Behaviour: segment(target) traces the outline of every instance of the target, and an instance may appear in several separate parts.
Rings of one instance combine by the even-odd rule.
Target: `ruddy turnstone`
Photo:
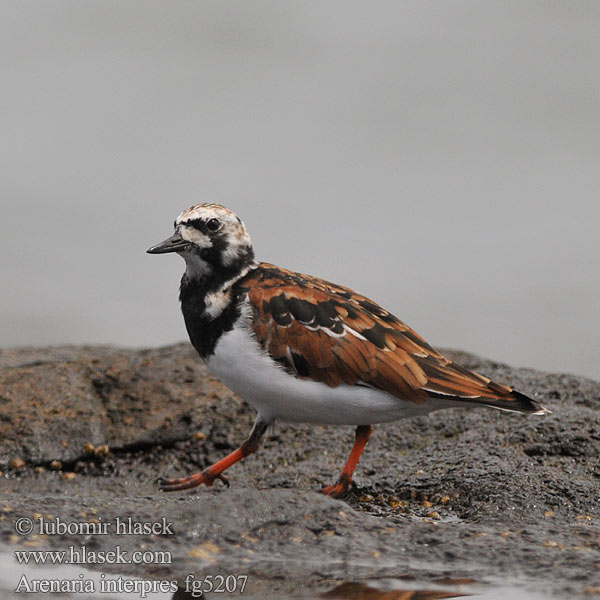
[[[250,435],[238,449],[201,472],[183,478],[160,481],[164,491],[184,490],[201,484],[212,485],[216,478],[228,483],[223,472],[234,463],[256,451],[263,433],[274,420],[351,425],[357,426],[355,444],[336,484],[322,488],[323,493],[336,497],[348,490],[355,467],[372,431],[372,425],[452,407],[487,406],[503,410],[537,414],[549,412],[536,401],[506,385],[499,384],[446,358],[395,316],[351,289],[255,260],[251,240],[243,222],[231,210],[216,204],[198,204],[183,211],[174,222],[175,234],[146,251],[151,254],[178,253],[186,262],[179,295],[185,323],[191,342],[211,371],[225,384],[252,405],[258,414]]]

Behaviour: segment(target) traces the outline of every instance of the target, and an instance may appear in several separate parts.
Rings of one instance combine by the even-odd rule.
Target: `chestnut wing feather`
[[[266,263],[262,263],[241,282],[253,311],[253,329],[258,341],[274,360],[296,376],[322,382],[333,387],[343,384],[373,386],[405,400],[421,402],[428,397],[444,397],[493,404],[515,404],[512,388],[494,383],[485,377],[455,364],[433,348],[422,338],[401,321],[372,301],[348,288],[333,284],[321,279],[285,270]]]

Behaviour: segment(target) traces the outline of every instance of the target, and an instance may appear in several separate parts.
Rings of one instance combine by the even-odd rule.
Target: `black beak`
[[[147,250],[147,253],[154,254],[177,252],[184,250],[189,246],[189,242],[183,239],[180,234],[177,232],[164,241],[158,244],[153,246]]]

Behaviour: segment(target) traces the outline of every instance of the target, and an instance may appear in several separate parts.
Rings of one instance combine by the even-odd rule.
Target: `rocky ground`
[[[168,494],[157,490],[157,476],[178,476],[198,471],[238,446],[250,430],[254,412],[209,375],[187,344],[157,349],[134,350],[106,347],[21,348],[0,350],[0,534],[7,562],[16,550],[85,548],[98,552],[120,549],[170,552],[169,560],[137,564],[87,564],[95,574],[113,578],[120,574],[156,581],[177,582],[182,590],[156,597],[183,599],[186,576],[249,575],[243,597],[270,598],[439,598],[473,594],[479,598],[600,597],[600,383],[579,377],[515,369],[460,352],[448,352],[457,360],[539,399],[554,412],[548,416],[527,416],[484,409],[443,411],[424,417],[376,427],[355,476],[357,486],[343,500],[332,500],[315,491],[336,479],[354,440],[352,428],[278,424],[266,437],[260,451],[229,470],[230,488],[221,485]],[[40,518],[48,522],[110,524],[106,534],[39,532]],[[157,532],[116,535],[116,517],[136,523],[173,523]],[[8,595],[24,569],[14,562],[1,589]],[[34,531],[19,536],[14,527],[19,519],[32,519]]]

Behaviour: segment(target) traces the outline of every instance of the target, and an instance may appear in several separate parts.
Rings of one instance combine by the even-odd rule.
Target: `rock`
[[[441,411],[430,416],[377,426],[355,474],[356,486],[342,501],[325,497],[314,491],[336,479],[354,440],[351,427],[278,424],[267,434],[259,451],[227,471],[232,484],[168,494],[157,491],[156,476],[179,476],[200,470],[237,447],[250,430],[254,412],[208,374],[187,344],[151,350],[130,350],[102,347],[2,350],[0,354],[2,417],[0,424],[0,468],[19,455],[29,468],[9,471],[0,480],[5,507],[0,533],[5,541],[14,540],[15,519],[41,513],[68,521],[115,522],[117,517],[155,523],[164,517],[173,523],[174,535],[148,535],[46,536],[43,547],[61,548],[85,543],[99,550],[146,548],[171,552],[170,564],[103,565],[103,571],[177,580],[181,585],[187,575],[249,574],[249,593],[261,598],[314,597],[349,583],[388,586],[414,577],[424,591],[444,580],[444,591],[472,593],[473,580],[493,582],[498,596],[513,597],[516,593],[502,586],[513,580],[548,597],[581,597],[596,585],[600,555],[600,383],[578,377],[516,369],[457,351],[452,354],[464,364],[537,398],[554,412],[549,417],[512,414],[485,409]],[[63,473],[32,467],[49,466],[54,461],[62,461]]]
[[[83,447],[123,449],[155,444],[172,445],[175,441],[188,438],[203,425],[202,405],[218,397],[231,397],[230,392],[208,374],[202,363],[187,344],[154,350],[129,350],[107,347],[81,347],[21,348],[0,350],[0,400],[2,408],[0,419],[0,468],[6,467],[14,455],[20,456],[29,464],[46,464],[56,459],[68,465],[84,455]]]

